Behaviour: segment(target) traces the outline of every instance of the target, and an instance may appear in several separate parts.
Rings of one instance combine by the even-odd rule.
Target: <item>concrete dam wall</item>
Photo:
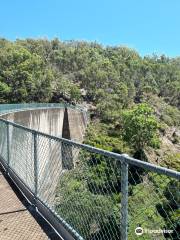
[[[82,143],[87,123],[85,113],[79,110],[67,108],[50,108],[48,109],[43,109],[29,110],[10,113],[2,115],[1,118],[14,122],[27,127],[33,129],[52,135],[74,140]],[[56,189],[60,178],[64,171],[67,171],[75,167],[78,160],[79,150],[71,146],[60,141],[57,141],[44,136],[38,135],[37,140],[37,148],[38,170],[39,179],[38,186],[38,193],[40,198],[45,200],[46,199],[53,203]],[[24,182],[28,183],[30,189],[34,190],[34,141],[32,133],[10,125],[9,133],[10,131],[10,160],[11,166]],[[7,140],[3,128],[0,131],[1,136],[0,139],[0,148],[4,148]],[[53,180],[53,186],[52,183],[52,178]]]
[[[78,141],[78,142],[82,142],[85,131],[86,125],[85,113],[82,111],[74,109],[66,108],[51,108],[47,109],[44,109],[28,110],[5,114],[1,116],[1,118],[14,122],[27,127],[33,129],[52,135],[66,138]]]

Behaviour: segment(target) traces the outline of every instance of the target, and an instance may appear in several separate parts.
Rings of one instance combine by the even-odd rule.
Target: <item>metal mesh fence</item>
[[[135,167],[130,165],[129,168],[129,195],[128,199],[129,225],[128,231],[129,233],[129,239],[144,239],[180,239],[180,236],[178,232],[180,218],[179,211],[180,197],[179,192],[180,188],[179,181],[164,174],[160,174],[151,172],[139,167]],[[138,227],[141,227],[140,232],[142,232],[142,235],[138,235]]]
[[[19,110],[32,109],[52,108],[63,108],[67,107],[71,109],[74,109],[79,110],[85,113],[85,116],[83,117],[88,118],[86,109],[81,106],[76,104],[76,105],[69,104],[65,103],[24,103],[22,104],[0,104],[0,115],[4,114],[5,113],[11,112]]]
[[[4,122],[0,121],[0,155],[3,160],[7,163],[8,159],[7,152],[7,124]]]
[[[91,153],[84,150],[76,149],[78,156],[78,161],[73,169],[64,171],[59,180],[56,190],[55,204],[57,213],[64,219],[85,239],[120,239],[120,175],[121,169],[120,162],[116,161],[115,159],[106,157],[99,154]],[[70,151],[75,151],[74,149]]]
[[[36,190],[34,188],[34,136],[32,132],[28,131],[25,130],[11,125],[9,128],[10,135],[9,138],[9,165],[14,171],[23,181],[32,191]]]
[[[43,202],[53,209],[54,209],[55,190],[57,186],[60,176],[62,172],[62,159],[61,146],[61,142],[58,142],[43,136],[38,136],[38,150],[37,148],[38,155],[38,159],[42,159],[41,160],[38,164],[38,188],[37,193],[39,198],[43,200]]]
[[[70,141],[29,130],[24,127],[20,127],[15,124],[9,123],[10,155],[10,166],[17,174],[31,189],[44,204],[58,215],[59,219],[63,219],[73,230],[72,234],[78,239],[106,240],[127,239],[126,234],[126,226],[128,231],[128,239],[179,239],[178,231],[179,227],[179,211],[180,197],[179,192],[180,188],[178,179],[180,175],[176,172],[167,173],[171,170],[161,168],[153,165],[147,168],[147,164],[140,163],[138,167],[137,161],[133,160],[129,161],[128,157],[100,150]],[[0,121],[0,156],[7,160],[7,145],[3,142],[6,138],[7,128],[6,120]]]

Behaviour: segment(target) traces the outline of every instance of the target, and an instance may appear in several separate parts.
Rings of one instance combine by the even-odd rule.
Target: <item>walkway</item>
[[[39,214],[37,214],[24,198],[19,194],[18,190],[14,184],[10,180],[6,178],[1,168],[0,169],[0,240],[43,240],[52,239],[54,240],[59,238],[55,233]]]

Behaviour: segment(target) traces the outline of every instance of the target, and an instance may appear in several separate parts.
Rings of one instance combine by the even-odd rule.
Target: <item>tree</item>
[[[80,90],[78,86],[74,84],[72,84],[70,91],[70,96],[72,101],[78,102],[81,98],[81,94]]]
[[[51,85],[53,77],[51,71],[45,64],[42,58],[38,55],[34,53],[33,54],[25,48],[22,47],[17,44],[9,44],[3,48],[0,52],[0,70],[1,68],[0,75],[0,97],[3,101],[16,103],[17,102],[43,101],[49,101],[51,94]]]
[[[2,103],[3,102],[4,103],[5,102],[4,98],[6,98],[8,94],[9,94],[11,90],[9,86],[7,84],[0,81],[0,102]]]
[[[125,140],[134,146],[137,151],[139,151],[143,150],[146,145],[151,145],[154,140],[157,139],[157,135],[158,123],[154,115],[153,116],[153,111],[151,107],[150,107],[146,104],[142,103],[144,104],[139,104],[132,109],[133,110],[128,110],[124,112],[122,117],[123,121],[123,134],[124,140]]]

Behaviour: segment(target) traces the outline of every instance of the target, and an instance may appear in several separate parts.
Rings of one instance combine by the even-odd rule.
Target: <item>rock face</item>
[[[154,164],[160,164],[163,166],[168,156],[172,156],[177,154],[180,153],[180,131],[178,128],[172,127],[168,127],[160,136],[160,148],[155,150],[151,147],[148,147],[145,152],[149,162],[153,163]]]

